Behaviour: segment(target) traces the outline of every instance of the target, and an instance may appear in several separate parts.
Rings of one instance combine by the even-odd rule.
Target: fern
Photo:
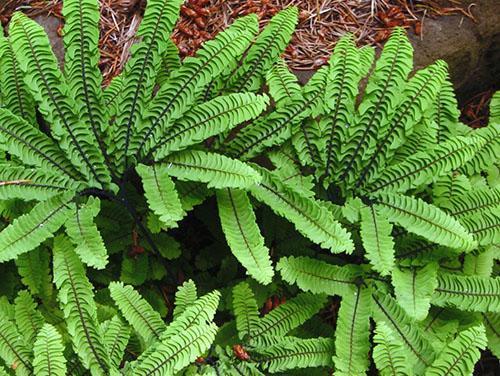
[[[236,325],[239,338],[243,340],[250,335],[252,331],[256,329],[259,320],[257,304],[252,291],[247,283],[243,282],[234,287],[232,291],[233,299],[233,310],[236,317]]]
[[[62,376],[66,375],[66,360],[64,356],[64,349],[61,336],[58,332],[56,328],[49,324],[45,324],[41,329],[34,344],[34,359],[33,363],[34,367],[34,374],[42,376]]]
[[[405,376],[412,375],[407,363],[402,341],[398,340],[388,325],[383,322],[378,323],[375,331],[374,342],[376,345],[373,351],[373,358],[377,367],[381,375],[389,375],[393,376],[400,375]]]

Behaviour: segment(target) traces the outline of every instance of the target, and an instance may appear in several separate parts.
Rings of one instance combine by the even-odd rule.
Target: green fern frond
[[[324,295],[315,295],[307,293],[302,293],[280,305],[255,323],[255,328],[251,330],[250,335],[248,339],[252,345],[263,346],[273,345],[277,338],[285,335],[293,329],[299,326],[319,311],[324,305],[326,300]]]
[[[298,125],[298,130],[292,137],[292,142],[302,166],[310,166],[318,168],[322,167],[322,159],[320,153],[323,148],[322,130],[320,124],[320,120],[314,119],[307,119]]]
[[[482,277],[488,277],[492,275],[492,273],[495,261],[495,256],[496,254],[495,249],[493,246],[477,252],[469,253],[464,256],[463,267],[463,274],[471,276],[476,275]]]
[[[390,190],[394,192],[405,192],[410,189],[423,185],[431,183],[436,177],[446,174],[461,167],[474,156],[477,151],[482,147],[483,143],[481,139],[476,137],[472,138],[456,137],[444,143],[437,145],[432,151],[428,152],[424,151],[411,156],[402,162],[384,169],[376,181],[370,184],[367,188],[370,192],[385,190]]]
[[[480,325],[459,332],[456,338],[446,346],[433,363],[426,371],[425,376],[458,375],[472,375],[475,363],[479,360],[481,354],[479,350],[485,349],[487,341],[484,326]]]
[[[358,278],[361,276],[361,269],[351,265],[339,266],[326,263],[326,262],[306,257],[282,257],[275,268],[281,273],[281,277],[289,284],[296,284],[302,290],[317,294],[324,293],[330,295],[338,295],[342,296],[351,294],[357,290],[356,286]]]
[[[197,288],[195,284],[192,280],[188,280],[178,287],[175,296],[175,306],[173,311],[173,315],[174,319],[180,315],[190,306],[196,301],[197,297]]]
[[[39,247],[29,252],[23,254],[16,258],[15,262],[17,267],[18,274],[20,275],[22,283],[28,288],[32,295],[40,297],[44,300],[48,300],[52,296],[53,290],[50,263],[50,257],[48,252],[44,249]]]
[[[186,212],[192,210],[195,206],[199,205],[205,201],[213,192],[213,191],[207,188],[205,184],[195,182],[185,181],[176,181],[175,185],[182,208]]]
[[[19,65],[16,60],[15,55],[10,42],[7,38],[3,36],[3,29],[0,33],[0,93],[2,100],[2,106],[21,118],[25,119],[29,124],[36,124],[35,107],[34,100],[23,81],[23,74]]]
[[[232,288],[233,309],[236,320],[236,326],[238,333],[238,337],[242,340],[248,337],[255,328],[259,320],[259,313],[257,303],[253,292],[247,282],[242,282]]]
[[[15,318],[17,327],[25,341],[25,343],[30,347],[33,343],[39,331],[42,327],[45,321],[41,313],[37,310],[37,306],[30,294],[26,291],[20,291],[15,301]]]
[[[132,286],[123,285],[121,282],[112,282],[109,286],[111,296],[120,310],[123,316],[140,336],[149,344],[160,338],[161,334],[166,330],[167,326],[165,325],[158,312],[155,311],[147,301],[142,298],[138,292],[134,290]]]
[[[283,142],[291,137],[300,122],[309,116],[314,109],[323,104],[324,93],[327,86],[328,68],[320,68],[310,80],[303,90],[303,95],[297,95],[291,98],[288,105],[277,109],[268,115],[258,119],[241,130],[234,138],[224,145],[224,150],[228,152],[230,155],[237,156],[242,160],[246,160],[256,156],[267,148]]]
[[[220,221],[228,244],[233,254],[246,269],[248,274],[261,283],[266,284],[270,283],[274,274],[269,254],[269,250],[264,244],[264,239],[261,234],[257,224],[255,215],[249,199],[244,191],[232,189],[217,190],[217,201],[219,212]]]
[[[55,196],[34,206],[31,211],[15,219],[10,225],[0,232],[0,262],[8,261],[16,258],[16,257],[37,247],[44,241],[52,237],[57,230],[61,227],[68,217],[69,209],[68,205],[74,194],[72,193],[63,194]]]
[[[158,142],[152,149],[150,153],[154,155],[155,160],[160,160],[169,154],[176,151],[182,150],[189,146],[197,144],[212,136],[222,133],[230,129],[243,122],[254,119],[267,107],[268,101],[268,97],[264,95],[257,95],[249,93],[236,93],[218,97],[194,107],[189,111],[185,113],[183,117],[167,128],[165,133]]]
[[[276,107],[282,107],[286,105],[290,102],[290,99],[300,94],[301,88],[297,80],[297,76],[291,72],[283,59],[279,58],[268,72],[266,75],[266,81],[270,95],[273,99]]]
[[[378,292],[372,295],[373,301],[372,306],[374,319],[378,326],[382,321],[387,325],[396,337],[398,341],[402,341],[404,348],[404,353],[406,357],[408,366],[417,374],[421,374],[423,370],[431,364],[435,357],[434,351],[429,341],[423,335],[413,321],[390,295]]]
[[[497,211],[500,210],[500,187],[491,189],[486,188],[470,190],[469,192],[461,195],[452,195],[449,200],[449,204],[447,206],[450,214],[456,217],[460,217],[473,214],[487,210]]]
[[[354,119],[355,100],[358,92],[358,88],[360,77],[360,67],[362,63],[359,51],[356,47],[352,35],[348,34],[340,39],[335,46],[333,53],[329,60],[330,70],[329,84],[325,96],[325,104],[329,111],[326,117],[326,123],[324,127],[324,136],[326,140],[326,147],[322,150],[325,167],[324,173],[329,182],[333,175],[337,178],[341,170],[339,164],[341,157],[338,152],[348,137],[348,128]]]
[[[433,292],[437,285],[437,277],[438,267],[436,263],[431,263],[421,268],[412,267],[408,269],[404,268],[395,268],[392,273],[392,283],[394,287],[396,297],[398,303],[410,317],[418,321],[425,319],[430,308],[430,303]]]
[[[138,154],[147,155],[151,148],[161,140],[169,127],[175,120],[179,119],[189,106],[193,104],[197,95],[197,89],[205,86],[220,74],[228,63],[245,50],[257,28],[257,22],[254,14],[234,21],[232,26],[218,34],[216,38],[205,43],[193,58],[185,59],[181,67],[172,73],[171,79],[162,86],[148,108],[148,116],[144,119],[138,135],[130,149]]]
[[[67,371],[66,364],[66,360],[64,356],[64,348],[61,335],[56,328],[49,324],[45,324],[41,329],[34,344],[33,350],[34,352],[34,359],[33,363],[34,369],[34,374],[38,376],[65,376]]]
[[[71,240],[76,246],[75,251],[83,262],[87,265],[99,269],[104,269],[108,262],[108,255],[101,235],[94,222],[95,217],[97,216],[100,210],[100,199],[89,197],[86,203],[81,205],[75,204],[73,213],[65,223],[66,230]]]
[[[179,51],[177,47],[174,42],[169,38],[166,42],[166,46],[163,52],[162,61],[156,77],[156,83],[160,86],[167,82],[171,75],[173,71],[177,70],[181,65],[181,61],[179,55]]]
[[[103,90],[102,99],[104,105],[106,110],[106,119],[111,119],[115,117],[118,110],[118,104],[119,96],[123,89],[124,80],[123,76],[119,75],[114,77],[108,86]],[[110,132],[111,130],[109,128],[104,130],[104,134],[102,135],[106,137],[106,139],[108,145],[111,141],[109,137],[111,136]]]
[[[314,200],[303,196],[285,186],[279,179],[262,168],[256,169],[262,176],[262,182],[250,188],[250,192],[257,200],[261,201],[267,205],[277,214],[285,218],[294,224],[297,230],[313,241],[328,249],[335,253],[344,252],[350,253],[353,249],[353,244],[347,231],[341,227],[340,223],[333,219],[329,211],[324,207]]]
[[[171,225],[183,218],[184,214],[173,182],[168,173],[168,169],[155,166],[138,165],[136,169],[142,180],[146,198],[150,208],[157,215],[164,224]]]
[[[33,96],[38,103],[40,111],[51,126],[54,136],[59,140],[59,144],[79,171],[83,173],[90,181],[98,185],[102,183],[106,184],[110,181],[109,173],[104,164],[104,157],[97,146],[97,141],[91,131],[84,123],[79,121],[75,108],[75,104],[62,75],[58,68],[56,59],[51,50],[49,40],[42,27],[21,13],[15,13],[10,24],[10,34],[14,50],[18,61],[22,62],[21,67],[25,73],[25,80]]]
[[[467,194],[472,188],[471,183],[468,177],[458,172],[454,172],[437,178],[433,185],[433,203],[438,206],[443,207],[447,204],[452,197],[456,195],[459,196]]]
[[[0,317],[0,357],[8,366],[12,366],[16,368],[16,374],[22,376],[27,376],[34,375],[31,360],[31,353],[29,349],[22,339],[21,335],[17,330],[14,324],[10,321],[2,314]]]
[[[387,42],[372,74],[369,79],[364,99],[358,108],[358,118],[355,123],[350,126],[347,141],[341,151],[341,160],[342,172],[339,179],[348,183],[352,183],[361,170],[361,164],[363,156],[373,154],[369,147],[377,141],[379,131],[386,128],[393,115],[400,93],[406,79],[412,68],[413,49],[402,29],[396,28]]]
[[[114,127],[112,148],[110,151],[119,169],[123,169],[128,163],[124,160],[130,154],[130,150],[135,151],[132,144],[134,137],[138,133],[151,97],[156,80],[156,76],[162,62],[162,58],[167,46],[166,40],[177,20],[181,4],[181,0],[149,0],[143,18],[136,35],[142,40],[133,47],[131,57],[125,66],[123,73],[123,85],[118,100],[116,117]]]
[[[276,60],[284,51],[290,40],[298,21],[298,7],[290,6],[275,15],[256,39],[254,43],[249,49],[239,68],[233,72],[225,87],[231,91],[242,92],[251,92],[259,90],[262,84],[265,74]]]
[[[368,352],[370,347],[369,342],[369,330],[370,324],[369,320],[371,311],[371,290],[359,287],[357,289],[343,296],[338,316],[335,334],[335,355],[333,359],[336,375],[364,375],[369,365]]]
[[[389,275],[393,269],[395,260],[394,255],[394,242],[391,235],[392,229],[392,225],[387,218],[381,216],[374,206],[362,207],[360,212],[361,218],[360,236],[365,250],[365,256],[370,262],[373,268],[382,275]]]
[[[448,77],[444,81],[439,91],[437,92],[432,119],[436,123],[437,129],[437,143],[445,142],[456,135],[456,126],[459,121],[460,113],[458,109],[458,104],[454,93],[453,86]]]
[[[488,312],[500,312],[500,278],[489,278],[473,276],[466,276],[444,273],[439,273],[437,281],[437,286],[432,297],[431,303],[437,306],[445,307],[448,306],[453,306],[465,311]]]
[[[221,154],[207,152],[200,150],[186,150],[170,155],[162,160],[163,163],[156,165],[155,169],[164,172],[181,180],[196,181],[206,183],[209,188],[246,188],[259,182],[260,178],[259,174],[252,168],[248,165],[236,159],[229,158]]]
[[[55,238],[53,247],[54,259],[54,281],[59,290],[59,298],[61,309],[63,310],[68,332],[71,338],[74,350],[78,355],[81,362],[94,375],[109,375],[110,369],[109,355],[103,340],[103,334],[97,319],[97,310],[94,300],[93,287],[86,276],[84,268],[68,239],[62,236]]]
[[[99,0],[64,0],[62,12],[65,22],[63,31],[65,52],[64,57],[64,73],[69,91],[77,106],[79,118],[92,132],[101,154],[107,156],[106,147],[103,142],[102,133],[107,126],[106,109],[104,105],[101,87],[102,76],[98,66],[100,56],[98,47],[99,35]]]
[[[373,351],[373,358],[381,376],[411,376],[412,373],[406,359],[402,341],[396,337],[388,325],[382,321],[377,324],[373,340],[375,344]]]
[[[26,201],[32,200],[41,201],[45,200],[62,193],[69,191],[76,191],[83,186],[63,175],[57,175],[42,169],[36,169],[7,165],[0,165],[0,200],[19,199]]]
[[[137,364],[127,375],[140,376],[165,375],[173,375],[195,360],[199,356],[203,354],[211,345],[216,335],[217,328],[214,324],[206,325],[207,324],[194,326],[182,332],[178,333],[174,336],[156,346],[156,350]]]
[[[480,245],[485,246],[495,244],[500,242],[500,215],[498,209],[493,209],[490,211],[486,210],[484,212],[462,218],[459,219],[462,224],[474,237],[474,238]]]
[[[22,160],[26,164],[38,167],[50,172],[61,173],[78,181],[80,176],[55,143],[45,134],[21,118],[14,115],[6,109],[0,108],[0,145],[1,149],[6,151]]]
[[[369,157],[361,157],[365,160],[363,169],[356,182],[356,186],[361,186],[365,180],[370,181],[384,169],[387,161],[389,162],[395,151],[400,146],[413,131],[415,126],[421,119],[434,100],[435,96],[446,76],[447,70],[447,65],[442,61],[437,61],[436,63],[416,73],[410,80],[402,93],[402,100],[395,110],[390,121],[384,127],[380,129],[377,138],[377,143],[374,150]]]
[[[469,251],[475,248],[476,243],[469,232],[455,219],[436,207],[426,203],[421,199],[389,193],[384,193],[377,195],[375,208],[381,215],[391,219],[390,221],[398,224],[411,232],[421,236],[433,242],[464,251]]]
[[[102,324],[103,328],[104,341],[110,360],[111,367],[117,368],[119,367],[124,354],[125,349],[129,341],[130,335],[130,329],[117,314],[113,318]]]
[[[500,122],[491,122],[488,126],[477,130],[472,133],[474,138],[475,137],[479,138],[482,142],[482,147],[471,160],[460,169],[468,175],[471,175],[479,173],[495,163],[498,158],[497,157],[500,153]]]
[[[283,372],[289,370],[313,367],[331,367],[332,363],[331,356],[334,351],[334,343],[333,339],[320,337],[311,339],[303,339],[290,337],[286,337],[282,342],[262,350],[263,351],[256,350],[260,353],[259,360],[261,367],[271,373]]]

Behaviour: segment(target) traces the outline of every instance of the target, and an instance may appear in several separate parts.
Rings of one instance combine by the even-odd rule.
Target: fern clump
[[[500,289],[497,264],[500,233],[499,169],[500,95],[491,100],[489,126],[474,131],[461,124],[445,61],[439,61],[413,74],[413,50],[403,30],[395,29],[377,60],[371,47],[358,48],[349,34],[339,40],[329,61],[302,87],[281,58],[297,23],[298,10],[292,6],[278,13],[259,34],[257,15],[242,17],[200,48],[195,56],[180,60],[170,37],[182,0],[149,0],[129,59],[122,72],[104,89],[98,65],[99,9],[98,0],[65,0],[63,5],[65,54],[64,69],[60,68],[41,27],[21,13],[14,14],[5,36],[0,36],[0,223],[0,374],[33,375],[291,375],[310,374],[362,375],[375,368],[383,375],[470,375],[484,348],[499,357]]]

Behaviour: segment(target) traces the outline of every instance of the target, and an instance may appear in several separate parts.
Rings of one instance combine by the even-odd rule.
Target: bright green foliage
[[[0,324],[0,374],[33,375],[265,375],[270,374],[361,375],[374,371],[384,375],[471,374],[484,347],[499,357],[499,217],[500,94],[494,94],[490,107],[490,125],[476,130],[462,124],[445,62],[439,61],[413,73],[412,48],[402,29],[396,28],[376,60],[373,47],[358,47],[352,34],[339,38],[328,64],[319,69],[302,88],[281,57],[297,23],[298,8],[288,7],[263,26],[255,13],[239,19],[182,61],[170,36],[182,2],[178,0],[148,0],[123,71],[106,88],[99,67],[99,2],[95,0],[67,0],[63,1],[65,57],[62,72],[41,27],[21,13],[14,14],[6,36],[0,36]]]
[[[332,265],[322,261],[316,260],[306,257],[287,257],[281,258],[276,268],[279,270],[283,279],[290,284],[296,283],[302,291],[308,291],[318,294],[338,295],[342,296],[347,295],[351,295],[357,291],[356,285],[361,274],[361,270],[355,266],[351,265],[341,266]]]
[[[61,336],[55,327],[49,324],[45,324],[41,329],[34,344],[33,350],[34,354],[33,367],[34,365],[34,374],[42,376],[62,376],[66,375],[66,360],[64,356],[64,349]]]
[[[428,263],[425,267],[419,268],[411,268],[407,269],[399,268],[394,269],[392,273],[392,282],[394,286],[396,296],[398,303],[406,312],[410,317],[418,321],[422,320],[427,316],[430,306],[431,297],[437,285],[437,274],[438,266],[434,263]]]
[[[392,225],[386,217],[379,214],[376,208],[369,206],[360,209],[361,219],[361,225],[360,234],[366,254],[365,255],[370,262],[374,269],[382,275],[389,275],[394,267],[394,243],[391,235],[392,229]]]
[[[159,339],[166,326],[158,313],[151,306],[147,301],[142,298],[138,292],[134,290],[132,286],[126,286],[118,282],[113,282],[109,287],[111,296],[125,318],[135,330],[148,344],[155,340]]]
[[[100,211],[100,203],[99,199],[90,197],[87,202],[81,206],[75,205],[74,209],[76,213],[67,220],[65,224],[67,233],[72,241],[76,245],[75,251],[84,263],[97,269],[101,269],[105,267],[107,263],[107,251],[100,233],[94,223],[94,219]]]
[[[217,191],[217,201],[222,228],[229,246],[231,250],[240,263],[244,266],[249,274],[258,281],[264,284],[270,283],[274,274],[269,255],[269,250],[264,244],[264,240],[256,223],[255,216],[249,199],[247,195],[244,191],[231,189]]]
[[[454,306],[462,310],[468,311],[491,312],[500,312],[500,278],[494,278],[471,276],[464,276],[442,273],[438,275],[437,286],[432,297],[432,304],[439,306]]]
[[[388,325],[387,325],[382,321],[377,324],[375,331],[374,339],[375,346],[372,355],[378,370],[382,376],[399,376],[409,376],[412,374],[407,363],[402,341],[396,337]]]
[[[67,238],[57,237],[54,241],[54,281],[59,290],[59,300],[73,344],[73,349],[78,355],[83,365],[95,375],[107,375],[110,371],[109,355],[106,350],[102,334],[102,330],[97,321],[97,309],[93,299],[92,285],[86,277],[84,268]]]
[[[255,330],[259,320],[259,314],[257,304],[253,292],[247,283],[243,282],[234,287],[232,291],[233,301],[233,310],[236,317],[236,326],[239,338],[243,340],[251,334],[251,332]]]
[[[331,355],[334,349],[334,344],[332,339],[326,338],[302,339],[291,337],[288,338],[276,345],[271,346],[260,353],[259,360],[263,369],[271,373],[283,372],[292,369],[298,369],[302,368],[332,366]]]
[[[425,375],[472,375],[474,365],[480,357],[480,353],[478,349],[484,349],[486,345],[486,340],[485,331],[483,326],[476,326],[459,332],[456,338],[450,342],[439,356],[427,370]]]
[[[338,314],[337,326],[335,336],[335,355],[333,358],[336,374],[343,375],[360,375],[365,374],[369,364],[368,360],[369,341],[368,343],[369,331],[369,321],[371,309],[371,293],[369,289],[362,288],[358,287],[355,291],[344,295],[342,299],[341,307]]]

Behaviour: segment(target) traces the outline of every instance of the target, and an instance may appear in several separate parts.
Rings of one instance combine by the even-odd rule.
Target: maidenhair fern
[[[357,48],[352,34],[340,38],[329,61],[302,87],[281,56],[291,38],[299,15],[295,6],[281,11],[260,31],[256,14],[240,18],[182,62],[170,37],[181,6],[181,0],[149,0],[123,72],[104,88],[99,67],[99,2],[95,0],[65,0],[63,4],[65,57],[62,71],[41,26],[19,12],[13,15],[6,34],[0,35],[0,253],[0,374],[33,375],[304,375],[363,375],[376,368],[381,375],[470,375],[484,349],[499,357],[500,289],[497,266],[500,237],[499,155],[500,151],[500,94],[492,96],[489,125],[474,131],[461,123],[445,61],[413,72],[413,50],[403,30],[396,28],[377,59],[372,47]]]

